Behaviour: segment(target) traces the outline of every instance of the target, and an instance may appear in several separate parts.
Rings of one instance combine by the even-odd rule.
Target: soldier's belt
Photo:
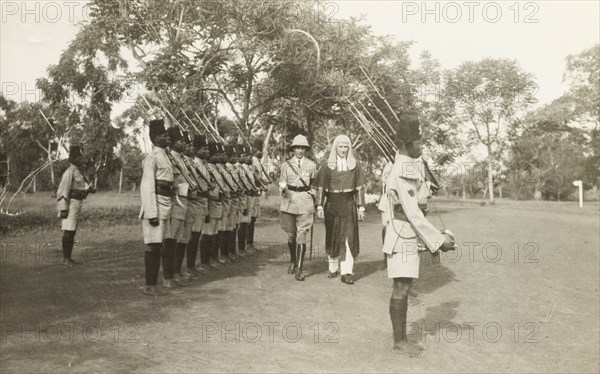
[[[155,180],[155,194],[170,197],[174,196],[175,194],[174,195],[173,185],[171,181],[161,180]]]
[[[403,220],[408,221],[408,219],[404,210],[401,204],[395,204],[394,207],[394,216],[399,219]],[[419,208],[422,212],[425,217],[427,214],[427,205],[425,204],[419,204],[418,206]]]
[[[88,192],[87,190],[70,190],[69,197],[70,199],[83,200],[87,198]]]
[[[292,186],[287,186],[288,190],[298,192],[305,192],[310,191],[310,187],[303,187],[305,186],[300,187]]]
[[[209,191],[203,191],[201,192],[197,192],[196,194],[197,198],[205,197],[209,197]]]

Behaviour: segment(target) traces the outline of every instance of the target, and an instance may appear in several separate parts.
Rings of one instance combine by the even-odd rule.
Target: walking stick
[[[314,228],[315,214],[313,211],[313,225],[311,226],[310,243],[309,261],[312,261],[313,245],[313,236]]]

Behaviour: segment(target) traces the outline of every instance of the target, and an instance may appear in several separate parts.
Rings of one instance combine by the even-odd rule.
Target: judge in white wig
[[[317,215],[321,218],[325,218],[326,236],[325,247],[329,262],[329,278],[335,278],[338,274],[342,274],[341,281],[346,284],[355,284],[352,278],[354,259],[359,255],[359,238],[358,221],[364,218],[365,193],[364,189],[365,181],[361,166],[355,156],[350,139],[345,135],[340,135],[335,138],[326,163],[320,169],[316,179],[317,190],[316,195]]]

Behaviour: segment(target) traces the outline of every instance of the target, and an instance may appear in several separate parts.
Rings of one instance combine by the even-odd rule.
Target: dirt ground
[[[60,265],[60,231],[56,231],[2,239],[0,270],[0,369],[2,373],[138,372],[142,373],[175,372],[487,372],[599,372],[599,226],[598,203],[579,209],[571,203],[500,202],[495,206],[458,202],[437,202],[429,219],[438,227],[445,225],[455,233],[461,250],[440,257],[438,261],[424,255],[417,287],[419,294],[409,306],[410,338],[425,348],[421,358],[409,358],[391,353],[392,337],[388,309],[392,283],[380,269],[381,221],[374,210],[360,226],[361,252],[355,265],[356,285],[349,286],[327,278],[327,268],[321,243],[325,234],[322,220],[315,225],[313,260],[308,262],[306,282],[298,282],[285,272],[289,260],[284,246],[285,236],[275,220],[262,220],[257,228],[256,239],[264,250],[261,255],[210,273],[166,297],[154,298],[143,296],[143,248],[140,225],[78,231],[75,258],[83,263],[69,269]]]

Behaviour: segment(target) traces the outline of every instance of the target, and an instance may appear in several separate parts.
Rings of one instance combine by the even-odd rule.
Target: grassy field
[[[315,223],[313,259],[307,265],[308,280],[296,283],[285,271],[288,261],[284,234],[273,216],[262,219],[257,228],[256,239],[264,250],[263,254],[205,275],[186,288],[157,299],[142,296],[144,248],[137,216],[139,195],[96,194],[86,200],[84,222],[76,237],[75,258],[83,263],[70,269],[60,266],[60,221],[55,217],[54,198],[38,195],[13,203],[26,209],[18,224],[1,219],[3,227],[8,227],[1,240],[0,277],[0,372],[5,373],[59,372],[415,372],[598,372],[600,368],[599,225],[598,202],[579,209],[575,202],[553,203],[500,200],[493,206],[477,200],[435,200],[430,219],[440,229],[444,224],[455,233],[461,250],[441,257],[437,263],[425,255],[417,285],[420,295],[409,302],[410,339],[425,347],[422,357],[411,359],[393,354],[388,308],[391,284],[384,271],[377,270],[381,260],[380,218],[373,208],[360,226],[361,252],[355,265],[356,285],[350,286],[326,278],[327,268],[322,246],[324,231],[322,220]],[[278,197],[270,197],[265,204],[276,212]]]

